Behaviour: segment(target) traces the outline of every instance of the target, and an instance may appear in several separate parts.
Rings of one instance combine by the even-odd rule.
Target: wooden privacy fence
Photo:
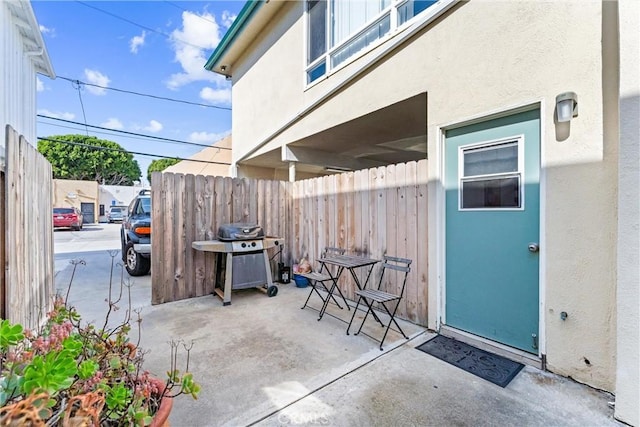
[[[152,285],[152,303],[156,304],[210,294],[214,291],[215,269],[215,254],[196,251],[191,248],[192,241],[216,239],[218,227],[222,224],[236,222],[250,222],[260,224],[268,236],[290,236],[290,183],[281,181],[252,180],[248,179],[154,172],[152,176],[152,254],[151,263]],[[284,244],[283,259],[289,258],[289,244]],[[270,255],[275,256],[276,249],[271,249]],[[277,262],[277,257],[271,264],[274,272],[273,264]]]
[[[316,260],[325,246],[341,246],[351,252],[380,258],[385,254],[409,258],[414,260],[399,313],[401,317],[422,325],[427,323],[427,160],[418,161],[294,182],[272,181],[163,173],[152,174],[153,223],[152,252],[152,300],[154,304],[210,294],[214,290],[215,268],[214,255],[191,250],[191,241],[215,239],[219,224],[230,222],[255,222],[264,227],[266,234],[285,237],[283,257],[288,266],[306,256],[317,269]],[[354,299],[354,283],[345,275],[339,285],[349,298]],[[390,291],[399,291],[400,282],[391,280],[383,285]],[[376,268],[370,282],[376,284],[380,273]]]
[[[384,254],[413,259],[412,270],[408,278],[405,295],[398,310],[399,316],[422,325],[427,323],[427,160],[406,163],[316,178],[293,183],[292,202],[293,239],[287,240],[295,257],[307,256],[317,270],[316,260],[325,246],[343,247],[349,252],[381,259]],[[347,298],[354,299],[355,283],[344,273],[339,285]],[[383,284],[388,292],[400,292],[401,282],[392,275],[388,275],[390,280]],[[370,282],[371,287],[378,282],[380,271],[376,266]]]
[[[1,176],[0,195],[3,205],[3,213],[0,217],[1,227],[0,257],[4,260],[5,270],[0,287],[2,317],[30,328],[38,327],[52,306],[54,293],[52,198],[53,185],[51,165],[40,153],[11,127],[6,125],[5,139],[6,147],[5,163]]]

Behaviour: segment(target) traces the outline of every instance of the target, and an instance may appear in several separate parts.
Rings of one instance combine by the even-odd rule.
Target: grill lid
[[[222,224],[218,229],[218,239],[224,241],[248,240],[255,239],[262,239],[264,236],[264,231],[259,225],[250,223],[231,223],[227,224]]]

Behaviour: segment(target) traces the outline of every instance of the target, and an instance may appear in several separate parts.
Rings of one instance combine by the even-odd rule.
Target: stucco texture
[[[71,180],[55,179],[53,181],[54,188],[53,203],[53,207],[74,207],[81,208],[81,203],[93,203],[97,219],[98,207],[98,183],[94,181]]]
[[[440,311],[437,297],[441,274],[442,256],[438,238],[441,214],[437,196],[441,183],[440,170],[441,128],[521,106],[536,104],[541,110],[542,189],[541,236],[541,347],[550,370],[606,390],[613,390],[615,381],[616,225],[617,143],[612,132],[607,137],[608,110],[603,94],[603,81],[615,77],[603,74],[603,7],[600,1],[562,2],[501,1],[473,1],[460,3],[333,93],[330,93],[377,53],[371,51],[312,87],[304,89],[304,31],[302,2],[289,2],[274,21],[257,36],[253,47],[235,66],[233,97],[234,160],[240,159],[260,143],[267,151],[421,93],[427,93],[427,124],[429,171],[429,259],[429,296],[430,327],[435,327]],[[575,91],[579,98],[579,116],[567,124],[554,124],[555,96],[565,91]],[[299,114],[326,94],[331,94],[308,113]],[[559,319],[561,310],[569,313],[566,322]],[[403,35],[398,33],[386,43],[390,43]]]
[[[232,143],[232,139],[230,135],[218,141],[210,146],[191,156],[187,160],[183,160],[165,169],[163,172],[177,173],[198,175],[211,176],[230,176],[229,168],[232,157],[231,153]],[[196,161],[189,161],[191,159]]]
[[[639,289],[640,277],[640,157],[640,79],[638,71],[640,67],[640,2],[633,0],[621,0],[619,9],[620,31],[620,57],[625,59],[621,61],[620,74],[620,157],[618,204],[619,209],[618,222],[618,274],[617,301],[618,305],[617,318],[617,368],[615,417],[627,423],[636,426],[640,425],[640,293]]]

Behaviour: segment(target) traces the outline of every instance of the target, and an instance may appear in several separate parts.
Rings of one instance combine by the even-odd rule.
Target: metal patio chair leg
[[[396,326],[404,338],[408,340],[408,336],[404,332],[398,323],[395,318],[396,313],[405,290],[407,278],[410,271],[410,267],[412,260],[387,256],[385,254],[381,274],[377,290],[367,289],[356,291],[356,293],[359,297],[357,305],[347,329],[347,334],[349,334],[349,329],[352,323],[361,300],[363,299],[368,308],[359,328],[355,335],[360,333],[369,313],[375,314],[373,310],[373,304],[377,302],[383,307],[389,317],[384,334],[380,342],[380,350],[383,351],[383,345],[392,323]],[[404,273],[401,290],[399,294],[395,294],[379,290],[383,281],[384,274],[388,270],[393,270]],[[387,304],[395,302],[396,305],[391,313]],[[378,322],[385,326],[378,317]]]
[[[341,309],[343,308],[336,299],[332,293],[331,288],[327,288],[324,282],[331,281],[333,287],[333,280],[331,276],[321,274],[312,272],[313,273],[304,273],[299,276],[305,277],[309,282],[311,289],[305,302],[301,309],[306,308],[310,299],[312,294],[315,292],[322,301],[322,305],[319,311],[318,321],[322,318],[330,299]],[[319,290],[320,286],[326,292],[326,296],[322,295]],[[308,306],[316,311],[315,307]]]
[[[299,274],[299,275],[308,279],[310,283],[311,289],[304,304],[300,309],[303,309],[307,307],[312,294],[315,292],[322,301],[322,305],[320,311],[310,305],[309,307],[320,312],[317,321],[321,320],[330,301],[333,301],[338,308],[343,309],[343,308],[334,295],[334,290],[337,289],[340,296],[349,310],[351,310],[345,298],[340,289],[337,285],[337,281],[336,277],[340,276],[342,269],[339,269],[335,277],[331,273],[326,265],[322,264],[320,268],[319,272],[303,273]],[[323,252],[323,256],[329,253],[343,254],[347,250],[340,248],[326,247]],[[319,285],[326,292],[326,296],[323,296],[318,289]],[[331,284],[328,288],[325,282],[330,282]],[[323,274],[322,270],[326,270],[326,274]]]
[[[311,289],[306,300],[304,304],[301,308],[302,309],[306,308],[312,294],[315,292],[323,302],[324,305],[324,298],[316,288],[315,285],[310,283]]]
[[[346,331],[346,335],[350,335],[349,332],[351,326],[359,307],[360,302],[362,299],[362,297],[359,297],[358,301],[351,318]]]

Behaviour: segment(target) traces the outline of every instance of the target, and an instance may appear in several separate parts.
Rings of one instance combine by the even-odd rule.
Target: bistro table
[[[333,282],[329,290],[329,294],[325,300],[320,312],[320,318],[322,317],[336,288],[340,292],[338,285],[338,281],[344,270],[348,270],[359,290],[365,290],[374,267],[380,260],[371,258],[354,255],[328,254],[318,259],[318,261],[321,265],[321,272],[323,268],[332,278]],[[355,271],[357,268],[366,268],[366,277],[363,283],[361,283]],[[328,265],[338,266],[335,276],[332,275]],[[381,322],[374,312],[373,314],[375,319],[379,322]]]

